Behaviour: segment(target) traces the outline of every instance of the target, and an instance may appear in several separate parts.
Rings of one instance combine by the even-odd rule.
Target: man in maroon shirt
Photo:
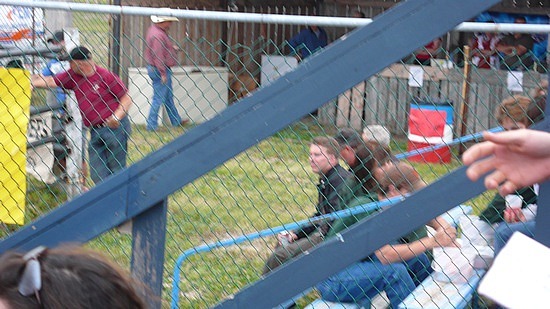
[[[189,121],[187,119],[183,121],[178,112],[173,100],[172,72],[171,67],[177,66],[177,51],[179,51],[179,46],[175,45],[167,33],[173,22],[178,21],[177,17],[161,16],[152,15],[151,19],[153,23],[149,28],[146,35],[146,40],[145,59],[147,63],[147,68],[148,74],[152,81],[153,91],[153,96],[146,126],[147,130],[152,131],[156,130],[158,126],[158,114],[160,107],[164,104],[168,114],[170,121],[173,126],[183,125]]]
[[[54,76],[32,75],[31,82],[34,88],[51,88],[60,87],[64,89],[74,91],[83,119],[83,124],[90,129],[89,158],[90,174],[93,181],[97,183],[126,166],[127,144],[131,129],[127,114],[132,102],[126,87],[117,75],[98,65],[93,61],[91,52],[85,47],[79,46],[72,50],[69,57],[70,69]]]

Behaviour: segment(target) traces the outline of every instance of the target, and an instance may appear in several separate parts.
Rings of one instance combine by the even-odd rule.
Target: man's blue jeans
[[[495,230],[494,243],[494,247],[495,255],[496,257],[511,237],[514,232],[519,232],[523,234],[532,238],[534,237],[535,227],[536,220],[533,220],[525,222],[511,223],[511,224],[504,222],[500,224]]]
[[[108,127],[98,128],[90,128],[90,142],[88,146],[90,175],[93,181],[97,184],[109,176],[122,169],[126,166],[127,150],[128,141],[131,131],[130,120],[126,117],[120,120],[120,125],[117,129],[112,129]]]
[[[334,302],[345,302],[356,303],[360,305],[368,305],[373,297],[382,291],[385,291],[393,308],[397,308],[400,303],[415,289],[415,285],[410,275],[406,265],[403,263],[397,263],[385,265],[377,261],[373,262],[368,262],[364,261],[353,265],[337,274],[330,277],[316,286],[321,295],[322,299]]]
[[[160,72],[156,67],[149,65],[147,68],[148,74],[152,81],[153,91],[153,96],[151,106],[147,120],[146,125],[147,130],[156,130],[158,126],[159,111],[162,104],[164,104],[168,114],[171,123],[174,127],[180,125],[182,120],[174,103],[172,80],[172,72],[170,68],[166,69],[167,79],[166,83],[162,83]]]

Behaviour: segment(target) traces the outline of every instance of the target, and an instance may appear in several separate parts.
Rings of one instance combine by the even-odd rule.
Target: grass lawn
[[[226,239],[306,218],[313,213],[316,196],[315,184],[317,180],[311,173],[307,159],[308,143],[313,136],[334,133],[307,119],[292,126],[265,140],[176,192],[169,197],[169,209],[163,298],[167,307],[169,303],[174,265],[179,255],[187,249],[204,244]],[[264,262],[275,242],[272,236],[228,248],[192,256],[181,266],[180,303],[181,308],[208,308],[227,296],[257,280]],[[129,149],[129,161],[134,163],[186,131],[182,128],[163,128],[154,133],[148,132],[141,126],[135,126]],[[33,218],[56,207],[65,197],[58,187],[30,181],[28,200],[28,218]],[[131,237],[112,230],[88,244],[106,253],[123,265],[129,265],[131,248]],[[413,164],[426,181],[430,182],[461,165],[456,159],[449,164]],[[487,197],[482,196],[466,203],[473,206],[477,211],[488,203]],[[406,142],[397,141],[392,147],[398,153],[405,150]]]
[[[169,307],[173,272],[175,261],[182,252],[193,247],[277,226],[309,217],[314,211],[317,178],[311,173],[307,158],[309,142],[313,136],[335,133],[333,128],[325,129],[308,118],[289,127],[251,148],[173,194],[169,198],[166,256],[164,276],[163,307]],[[180,308],[207,308],[258,279],[264,262],[275,242],[272,236],[240,245],[192,256],[181,267],[182,278],[180,282]],[[81,43],[92,47],[98,64],[107,67],[110,36],[108,15],[74,12],[75,25],[81,32]],[[134,126],[129,148],[129,163],[133,164],[185,132],[186,128],[164,128],[154,133],[148,132],[141,126]],[[62,204],[67,197],[59,185],[48,185],[29,179],[27,189],[27,223]],[[130,263],[131,237],[112,230],[91,241],[88,245],[104,252],[126,268]],[[426,181],[432,182],[460,165],[457,159],[449,164],[413,164]],[[489,194],[468,202],[477,212],[488,203]],[[406,141],[397,140],[392,146],[396,154],[406,150]],[[0,238],[12,233],[15,228],[9,227],[0,230]],[[93,1],[100,4],[105,1]]]

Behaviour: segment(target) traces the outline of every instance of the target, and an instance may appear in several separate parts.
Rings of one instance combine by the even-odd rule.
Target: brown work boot
[[[188,126],[186,125],[190,124],[190,120],[188,119],[184,119],[180,122],[180,126]]]

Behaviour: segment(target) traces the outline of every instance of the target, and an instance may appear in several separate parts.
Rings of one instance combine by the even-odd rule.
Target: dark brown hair
[[[383,145],[375,141],[369,141],[364,144],[369,145],[369,147],[372,151],[373,158],[374,158],[378,166],[382,166],[392,161],[392,157],[391,150],[388,146]]]
[[[373,175],[374,170],[377,166],[377,159],[374,152],[373,143],[367,143],[359,146],[356,150],[356,157],[357,159],[354,166],[350,166],[355,176],[362,184],[362,191],[369,193],[374,193],[377,186],[377,183]]]
[[[134,308],[147,308],[136,290],[136,286],[143,288],[143,284],[137,284],[122,270],[100,254],[94,251],[75,246],[65,246],[59,248],[46,250],[38,256],[42,286],[38,293],[40,300],[33,294],[29,296],[23,296],[18,289],[26,264],[22,253],[12,252],[7,252],[0,257],[0,299],[4,300],[12,308],[22,309],[35,308],[67,309],[78,308],[82,309],[109,308],[123,309]]]

